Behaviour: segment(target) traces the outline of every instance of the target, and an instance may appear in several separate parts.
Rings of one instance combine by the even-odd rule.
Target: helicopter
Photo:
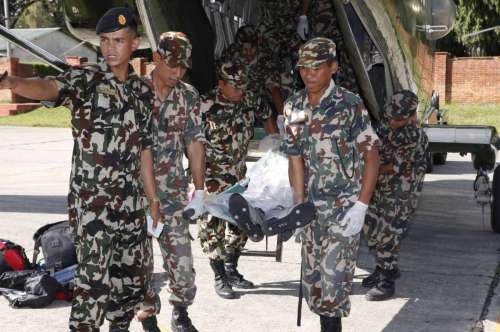
[[[445,36],[452,30],[455,20],[456,4],[451,0],[382,0],[378,1],[358,0],[330,0],[330,4],[336,18],[359,89],[359,93],[373,120],[377,121],[386,101],[390,99],[394,92],[403,89],[415,90],[419,97],[420,122],[429,137],[428,171],[432,170],[432,164],[445,164],[447,152],[470,153],[477,176],[474,182],[475,197],[479,204],[491,207],[491,224],[493,231],[500,233],[500,168],[495,167],[496,149],[500,147],[500,140],[494,127],[488,126],[451,126],[445,122],[439,104],[439,96],[432,90],[432,78],[434,59],[433,50],[436,40]],[[259,0],[103,0],[99,1],[77,0],[62,0],[62,6],[67,30],[78,39],[99,46],[99,40],[95,32],[95,26],[99,18],[110,8],[116,6],[129,6],[140,20],[141,48],[156,50],[158,37],[162,32],[171,30],[182,31],[188,35],[193,45],[193,66],[188,72],[191,83],[203,94],[215,85],[215,63],[222,50],[232,42],[239,27],[249,24],[258,24],[259,17]],[[18,37],[0,25],[0,35],[15,44],[39,57],[60,71],[68,67],[65,61],[54,56],[35,45]],[[371,43],[382,59],[374,66],[366,66],[366,51],[363,46],[367,40]],[[493,181],[489,178],[488,171],[493,171]]]

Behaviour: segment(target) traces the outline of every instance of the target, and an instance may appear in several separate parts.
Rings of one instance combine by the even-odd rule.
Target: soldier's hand
[[[347,212],[343,219],[339,222],[341,226],[346,226],[345,230],[344,230],[342,235],[345,237],[349,237],[358,234],[362,230],[364,223],[365,217],[368,207],[368,205],[358,200]]]
[[[204,214],[206,210],[205,211],[204,200],[204,190],[195,190],[192,200],[189,203],[185,208],[184,211],[183,216],[187,216],[189,219],[194,220],[198,218]]]
[[[309,28],[308,20],[306,15],[301,15],[299,18],[297,26],[297,32],[299,36],[300,36],[302,40],[308,40]]]
[[[160,209],[160,204],[159,200],[155,200],[157,201],[151,201],[150,204],[149,209],[150,207],[150,213],[151,217],[153,220],[153,227],[156,228],[159,222],[162,222],[162,215]]]

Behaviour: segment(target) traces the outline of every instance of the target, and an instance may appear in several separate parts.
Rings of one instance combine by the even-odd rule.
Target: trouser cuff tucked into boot
[[[187,307],[181,306],[174,306],[172,313],[171,322],[171,326],[172,332],[199,332],[194,326],[188,316]]]
[[[224,261],[220,259],[210,259],[210,265],[215,275],[215,283],[214,287],[217,294],[221,297],[225,299],[234,299],[236,296],[227,277],[224,265]]]
[[[251,281],[245,279],[243,275],[238,272],[237,267],[240,254],[238,253],[229,253],[226,255],[225,268],[226,274],[228,278],[230,284],[234,287],[245,289],[251,289],[256,287]]]

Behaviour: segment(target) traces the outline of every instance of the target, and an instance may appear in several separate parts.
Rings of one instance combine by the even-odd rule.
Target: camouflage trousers
[[[203,252],[211,259],[226,259],[226,254],[231,254],[240,252],[244,247],[248,239],[247,235],[237,227],[219,218],[208,216],[198,220],[198,234]],[[207,168],[206,181],[207,191],[210,193],[220,193],[232,185],[238,182],[241,177],[242,172],[232,168],[226,168],[224,174],[219,174],[211,170],[211,168]]]
[[[414,209],[416,197],[407,193],[398,195],[376,192],[370,204],[365,220],[365,224],[363,230],[370,250],[374,251],[376,258],[376,265],[383,269],[388,270],[397,268],[401,242],[403,237],[407,231],[409,221]]]
[[[350,309],[350,302],[349,295],[351,291],[359,243],[359,235],[347,238],[342,235],[343,229],[338,223],[334,215],[324,219],[319,209],[320,217],[304,227],[304,231],[302,235],[302,285],[305,298],[311,311],[317,314],[332,317],[344,317],[349,315]]]
[[[189,232],[189,222],[182,217],[182,210],[177,212],[172,216],[165,216],[164,221],[164,227],[158,241],[163,259],[163,265],[168,277],[170,294],[169,301],[172,305],[176,305],[187,306],[192,304],[196,293],[195,278],[195,271],[193,265],[193,259],[191,247],[192,238]]]
[[[70,316],[69,325],[71,331],[98,331],[105,318],[117,326],[127,328],[130,322],[138,310],[144,310],[156,315],[160,310],[160,302],[158,296],[151,287],[151,278],[150,267],[152,263],[151,243],[146,234],[145,215],[144,209],[131,212],[119,212],[103,206],[82,209],[70,206],[70,221],[75,237],[75,242],[77,257],[79,263],[75,275],[74,297]]]
[[[336,83],[354,93],[358,93],[359,89],[357,84],[356,79],[352,65],[346,52],[342,35],[332,2],[328,0],[318,0],[313,3],[310,14],[308,15],[310,18],[309,22],[311,31],[310,34],[310,38],[321,37],[330,38],[336,43],[337,55],[339,65],[339,69],[335,77]]]

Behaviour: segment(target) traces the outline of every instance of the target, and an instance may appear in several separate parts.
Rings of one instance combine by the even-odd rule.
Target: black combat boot
[[[172,332],[199,332],[193,325],[188,315],[187,308],[183,306],[174,306],[172,313],[171,322],[171,328]]]
[[[374,271],[368,276],[362,280],[362,286],[366,288],[371,288],[375,287],[378,283],[380,278],[380,274],[382,269],[377,265]]]
[[[157,324],[157,320],[156,316],[151,316],[141,321],[141,322],[143,329],[146,332],[161,332]]]
[[[228,280],[231,286],[244,289],[251,289],[256,287],[251,281],[245,279],[243,275],[238,272],[237,267],[238,262],[239,258],[239,253],[228,253],[225,262],[225,269]]]
[[[248,202],[241,194],[235,193],[229,197],[228,205],[229,211],[234,220],[239,228],[245,232],[248,236],[250,240],[257,242],[261,241],[264,237],[264,235],[261,226],[263,222],[263,211],[252,206]]]
[[[395,291],[395,281],[399,276],[399,270],[395,269],[391,270],[381,270],[380,274],[380,278],[376,286],[370,289],[365,295],[366,300],[371,301],[382,301],[390,298],[394,295]]]
[[[366,288],[371,288],[375,287],[378,283],[380,279],[380,276],[382,269],[381,267],[377,265],[374,271],[367,277],[362,280],[362,286]],[[394,279],[398,279],[401,275],[400,271],[398,267],[395,267],[393,270],[392,275]]]
[[[342,330],[341,318],[339,317],[330,317],[322,315],[320,315],[321,332],[341,332]]]
[[[225,270],[224,265],[224,261],[220,259],[215,259],[217,260],[210,259],[210,265],[214,271],[215,277],[215,283],[214,287],[217,294],[221,297],[225,299],[233,299],[237,296],[232,289],[231,285],[228,280]]]

